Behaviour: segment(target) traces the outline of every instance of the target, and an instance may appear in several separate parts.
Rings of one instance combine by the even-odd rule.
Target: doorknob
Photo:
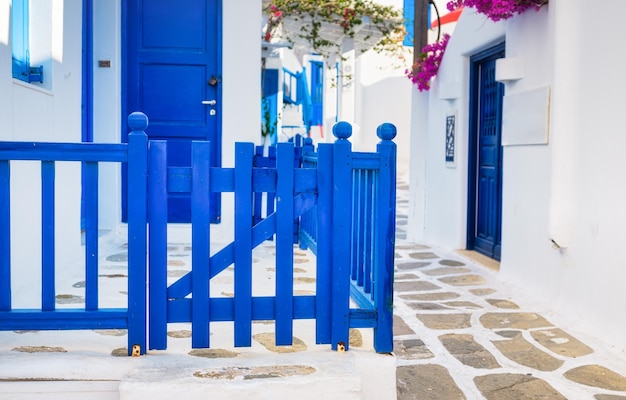
[[[201,103],[204,105],[216,105],[216,100],[203,100]]]

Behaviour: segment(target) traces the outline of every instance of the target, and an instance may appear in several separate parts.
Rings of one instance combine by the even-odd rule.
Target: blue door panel
[[[124,115],[134,111],[142,111],[149,116],[148,138],[168,141],[168,167],[188,167],[191,163],[191,140],[211,140],[211,158],[213,167],[221,164],[221,138],[219,132],[220,93],[217,81],[213,78],[220,75],[218,62],[219,44],[219,0],[181,0],[174,2],[167,0],[124,0],[126,40],[125,45],[125,96]],[[168,201],[168,222],[190,222],[190,197],[184,193],[170,194]],[[220,199],[218,194],[213,194],[211,200],[211,222],[219,222]],[[124,125],[123,141],[127,140],[128,127]],[[123,217],[126,221],[126,206],[123,202]],[[211,100],[211,105],[202,103]],[[123,190],[127,190],[123,181]]]
[[[172,131],[171,126],[191,126],[203,129],[207,124],[208,116],[206,106],[201,103],[204,95],[204,87],[196,83],[208,81],[205,66],[183,65],[151,65],[142,65],[139,78],[142,83],[141,99],[144,105],[143,112],[150,117],[150,131],[152,135],[179,136],[183,135],[189,136],[190,132]],[[204,137],[204,132],[196,132],[197,136]],[[159,81],[161,84],[152,84]]]
[[[470,150],[475,153],[470,153],[470,192],[468,204],[468,248],[476,250],[492,258],[499,260],[501,248],[502,192],[502,149],[501,142],[502,108],[504,90],[503,85],[495,80],[495,60],[504,57],[504,44],[472,58],[472,103],[470,143]]]
[[[207,3],[203,1],[199,2],[195,0],[178,0],[174,3],[170,0],[144,0],[140,2],[143,10],[142,48],[162,49],[169,48],[177,51],[206,49],[207,43],[205,34],[207,26]]]

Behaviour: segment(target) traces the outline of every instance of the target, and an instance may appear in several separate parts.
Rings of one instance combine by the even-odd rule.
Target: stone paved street
[[[526,305],[532,303],[532,298],[525,297],[519,301],[510,294],[518,292],[497,281],[497,271],[474,261],[468,252],[459,253],[407,242],[405,231],[408,207],[408,186],[399,180],[395,272],[394,352],[397,358],[397,400],[419,399],[424,400],[484,399],[491,400],[536,400],[582,399],[611,400],[626,399],[626,357],[624,353],[606,348],[591,338],[587,342],[556,325],[549,317]]]

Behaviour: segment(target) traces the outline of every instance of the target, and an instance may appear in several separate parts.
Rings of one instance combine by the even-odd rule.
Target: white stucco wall
[[[619,178],[626,167],[623,151],[626,139],[616,118],[626,108],[621,63],[620,39],[626,36],[626,27],[621,23],[626,4],[617,0],[603,0],[596,2],[553,0],[538,12],[531,11],[505,22],[493,23],[469,9],[465,11],[455,30],[444,61],[429,93],[413,93],[412,143],[410,237],[451,249],[466,248],[467,199],[469,56],[506,39],[506,58],[513,61],[516,79],[505,82],[505,108],[515,106],[503,119],[503,180],[502,259],[499,277],[555,312],[553,316],[570,325],[573,331],[591,335],[618,349],[626,350],[626,294],[622,288],[626,276],[621,249],[625,241],[626,213],[622,205],[626,202],[626,184]],[[453,109],[457,112],[456,167],[446,167],[444,160],[445,114]],[[611,27],[610,35],[589,35],[589,15],[597,15],[597,10],[613,10],[603,15],[602,26]],[[546,102],[531,95],[538,92],[550,93],[548,113]],[[540,129],[547,116],[549,123],[547,131]],[[546,140],[536,140],[535,132],[543,133]],[[553,246],[552,240],[563,248]]]
[[[0,114],[0,140],[29,141],[53,141],[78,142],[81,138],[81,105],[80,101],[81,85],[81,13],[80,2],[71,6],[62,1],[42,0],[31,5],[31,29],[30,42],[32,64],[44,65],[44,84],[27,84],[12,78],[10,38],[10,0],[1,0],[0,5]],[[40,169],[38,163],[20,162],[11,164],[11,208],[12,280],[15,284],[13,291],[14,297],[31,298],[35,303],[14,304],[15,307],[39,306],[40,283],[31,279],[41,275],[41,190]],[[80,166],[68,163],[58,163],[56,170],[56,263],[64,263],[80,254],[80,188],[74,184],[80,181]],[[23,296],[25,292],[33,295]]]

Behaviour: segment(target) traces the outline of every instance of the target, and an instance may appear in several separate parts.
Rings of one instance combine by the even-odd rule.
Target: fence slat
[[[10,197],[10,165],[8,160],[0,160],[0,311],[7,311],[11,310],[11,273],[10,269],[11,263],[11,227],[10,222],[11,218]]]
[[[362,283],[365,293],[371,293],[372,277],[371,278],[372,268],[372,261],[374,257],[374,250],[372,245],[375,233],[374,226],[374,222],[376,218],[375,209],[376,206],[375,201],[376,194],[374,190],[375,186],[374,179],[375,174],[373,170],[368,170],[366,175],[367,179],[367,191],[365,208],[366,222],[364,241],[364,280]]]
[[[331,344],[331,299],[332,293],[331,289],[332,245],[332,230],[333,218],[333,148],[332,144],[325,143],[319,145],[318,152],[317,174],[318,188],[317,221],[317,248],[316,260],[317,264],[316,289],[316,344]]]
[[[146,242],[147,222],[147,136],[144,132],[148,125],[148,119],[144,114],[135,112],[128,117],[128,124],[132,130],[128,138],[128,241],[129,247],[128,268],[129,272],[128,283],[128,351],[130,355],[133,345],[139,345],[141,355],[146,353],[146,281],[146,256],[147,246]]]
[[[339,122],[333,128],[333,133],[338,139],[334,142],[333,161],[333,219],[332,242],[332,318],[331,348],[336,351],[342,345],[347,351],[349,340],[349,304],[350,282],[350,255],[352,207],[351,195],[352,191],[352,162],[351,143],[347,140],[351,135],[352,129],[349,123]]]
[[[42,161],[41,166],[42,202],[42,311],[51,311],[55,309],[55,165],[54,161]]]
[[[151,141],[149,151],[148,208],[149,236],[149,308],[150,312],[149,321],[149,349],[164,350],[167,346],[167,218],[167,149],[165,141]]]
[[[210,159],[211,150],[210,142],[192,142],[192,194],[191,203],[192,227],[192,348],[209,348],[209,326],[210,316],[209,299],[210,295],[209,286],[210,264]]]
[[[234,307],[235,315],[234,321],[235,337],[234,343],[236,347],[247,347],[251,345],[252,309],[252,222],[252,174],[254,145],[250,143],[235,143],[235,150],[236,154],[235,161],[235,194],[234,198],[235,222],[235,230],[234,251],[235,269],[234,273],[235,279],[234,285],[235,299]]]
[[[276,345],[291,345],[293,334],[293,234],[294,212],[294,148],[292,143],[279,143],[277,147],[277,154],[276,167],[278,176],[276,198],[276,212],[277,216],[276,231]]]
[[[86,310],[90,311],[94,311],[98,309],[98,162],[86,162],[82,165],[85,176],[85,259],[86,272],[85,297]]]

